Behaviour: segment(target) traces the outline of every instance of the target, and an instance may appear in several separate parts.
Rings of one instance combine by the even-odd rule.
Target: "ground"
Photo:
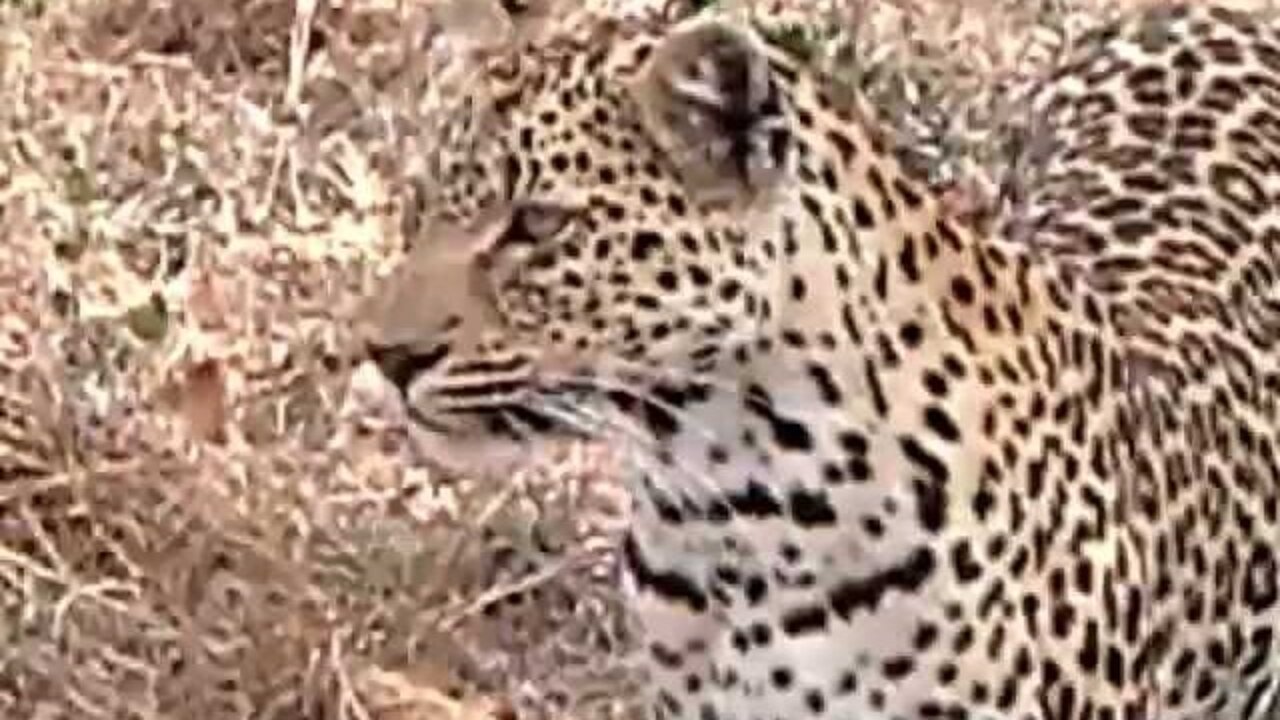
[[[432,53],[431,0],[0,0],[0,682],[0,716],[42,718],[437,718],[626,716],[628,622],[616,592],[613,546],[624,503],[611,460],[601,448],[572,446],[511,478],[451,477],[407,457],[398,431],[350,411],[349,318],[355,303],[395,259],[402,239],[398,207],[432,108],[423,99],[447,58]],[[1018,90],[1054,59],[1063,44],[1117,3],[1104,0],[847,0],[838,37],[804,40],[872,95],[895,130],[905,158],[979,224],[998,208],[1002,161],[1018,149]]]

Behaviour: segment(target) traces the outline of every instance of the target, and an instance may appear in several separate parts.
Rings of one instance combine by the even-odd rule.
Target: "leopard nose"
[[[387,345],[372,343],[367,345],[367,353],[384,377],[393,384],[402,395],[407,394],[409,387],[418,376],[438,366],[448,353],[448,346],[442,344],[424,352],[406,344],[393,344]]]

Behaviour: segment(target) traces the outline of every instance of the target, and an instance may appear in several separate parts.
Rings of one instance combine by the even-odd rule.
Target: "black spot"
[[[839,387],[826,366],[816,363],[810,363],[807,369],[817,388],[822,399],[826,404],[834,406],[839,405],[842,401],[843,397]]]
[[[1123,688],[1125,681],[1125,668],[1123,654],[1117,646],[1112,645],[1107,648],[1105,659],[1105,673],[1108,681],[1114,688]]]
[[[804,300],[807,294],[807,287],[802,277],[797,275],[792,277],[791,282],[791,291],[792,299],[796,301],[800,301]]]
[[[725,525],[732,521],[732,508],[728,503],[722,500],[715,500],[708,504],[705,513],[705,519],[709,522],[718,525]]]
[[[943,706],[937,702],[927,701],[919,705],[917,712],[922,720],[936,720],[943,717]]]
[[[862,343],[862,335],[851,307],[847,303],[842,309],[841,317],[842,325],[846,332],[849,339],[855,343]]]
[[[649,647],[649,653],[658,666],[668,669],[678,669],[682,667],[684,662],[683,656],[677,651],[660,642],[652,642]]]
[[[1254,630],[1250,638],[1250,644],[1253,650],[1253,655],[1241,666],[1241,674],[1245,677],[1252,677],[1267,667],[1270,660],[1274,633],[1272,629],[1267,627],[1262,627]]]
[[[660,571],[653,568],[644,559],[634,535],[628,534],[623,544],[623,556],[624,564],[633,577],[638,588],[650,590],[668,600],[686,605],[695,612],[704,612],[708,607],[708,599],[705,593],[693,580],[677,571]]]
[[[749,480],[743,490],[726,494],[726,500],[737,514],[757,518],[780,517],[784,512],[781,504],[768,487],[755,480]]]
[[[530,126],[525,126],[520,129],[518,142],[521,148],[526,151],[531,151],[534,147],[534,129]]]
[[[958,579],[963,583],[968,583],[980,578],[982,569],[975,559],[970,544],[966,539],[958,542],[953,546],[951,555],[952,565]]]
[[[669,714],[673,716],[680,716],[683,712],[683,704],[667,690],[659,690],[658,695],[658,701],[663,709],[665,714]]]
[[[872,394],[873,406],[880,417],[886,417],[889,409],[883,386],[881,382],[878,370],[872,360],[868,359],[864,361],[864,368],[867,382]]]
[[[907,322],[902,325],[899,331],[899,336],[905,346],[910,349],[918,348],[923,340],[923,330],[920,325],[914,322]]]
[[[805,704],[813,715],[820,715],[824,712],[826,704],[825,699],[820,691],[811,689],[805,693]]]
[[[915,664],[910,657],[904,656],[899,656],[884,661],[882,671],[887,680],[898,680],[910,674]]]
[[[948,392],[948,383],[946,379],[942,374],[933,371],[929,371],[924,374],[923,383],[927,391],[932,395],[936,397],[942,398],[946,396]]]
[[[828,624],[828,609],[820,605],[812,605],[792,609],[783,613],[781,621],[782,630],[789,637],[796,637],[825,631]]]
[[[959,442],[961,435],[960,430],[946,411],[937,406],[929,406],[925,411],[925,422],[927,427],[940,437],[949,442]]]
[[[729,451],[725,446],[717,443],[712,445],[708,450],[708,459],[711,464],[718,465],[726,463],[729,458]]]
[[[1099,628],[1097,620],[1089,619],[1085,624],[1083,643],[1077,654],[1077,660],[1081,668],[1088,672],[1094,672],[1098,667],[1101,655],[1099,635]]]
[[[878,538],[883,536],[885,532],[885,527],[883,522],[877,516],[867,516],[861,519],[862,526],[867,535],[873,538]]]
[[[953,297],[960,303],[964,305],[969,305],[973,303],[975,299],[975,290],[973,284],[967,277],[961,275],[953,278],[951,288]]]
[[[601,236],[596,239],[593,248],[594,256],[596,260],[604,260],[612,253],[612,241],[610,237],[606,236]]]
[[[821,202],[809,194],[802,194],[801,199],[803,207],[808,212],[819,229],[825,251],[833,254],[839,252],[840,248],[837,235],[825,216]]]
[[[638,308],[655,311],[661,307],[661,300],[655,295],[644,293],[637,293],[633,298],[633,302]]]
[[[684,521],[684,516],[679,506],[671,499],[662,495],[654,494],[651,498],[652,505],[659,518],[663,523],[671,525],[681,525]]]
[[[852,480],[859,482],[864,482],[870,479],[872,472],[870,465],[864,458],[858,457],[850,457],[846,462],[845,467],[846,471]]]
[[[879,688],[875,688],[869,695],[869,700],[873,709],[879,711],[884,708],[886,701],[886,697],[884,691]]]
[[[869,229],[875,226],[875,218],[869,206],[860,198],[855,198],[853,205],[853,209],[854,219],[859,229]]]
[[[1280,571],[1274,553],[1262,543],[1256,543],[1251,551],[1243,577],[1243,589],[1242,596],[1251,610],[1256,613],[1261,613],[1273,607],[1280,596]]]
[[[806,336],[800,331],[793,328],[789,328],[782,331],[781,336],[784,344],[791,348],[802,349],[808,346],[808,342]]]
[[[840,155],[843,162],[847,164],[857,155],[857,146],[851,140],[841,133],[835,130],[830,130],[826,133],[828,139]]]
[[[842,449],[847,453],[858,456],[863,456],[868,452],[869,446],[867,438],[860,433],[850,430],[842,432],[839,436],[839,442]]]
[[[663,242],[662,237],[657,233],[650,231],[639,231],[632,237],[631,254],[632,260],[639,262],[647,261],[651,255],[661,249]]]
[[[808,490],[801,488],[796,488],[790,494],[789,500],[791,516],[802,527],[830,526],[836,524],[836,513],[825,492],[821,490]]]
[[[752,641],[758,646],[767,646],[772,642],[773,632],[769,625],[762,623],[756,623],[751,626],[750,630]]]
[[[748,392],[747,410],[766,421],[778,446],[785,450],[795,452],[807,452],[813,450],[814,442],[808,429],[801,423],[783,416],[776,411],[770,398],[759,386],[752,386]]]
[[[921,523],[927,530],[938,532],[946,522],[945,486],[949,478],[949,472],[943,462],[919,444],[913,437],[906,436],[900,439],[900,445],[907,459],[915,466],[924,471],[925,477],[916,479],[913,484],[917,496],[918,512]]]
[[[779,552],[783,559],[790,563],[795,563],[799,561],[803,554],[799,546],[790,541],[785,541],[781,544]]]
[[[895,178],[893,182],[894,188],[902,199],[905,205],[912,209],[918,208],[923,202],[921,195],[914,189],[902,178]]]
[[[936,562],[932,551],[926,547],[919,547],[913,551],[900,563],[866,577],[846,580],[838,584],[830,591],[829,600],[833,611],[840,617],[847,620],[855,613],[861,610],[875,610],[886,593],[895,590],[905,593],[910,593],[920,588],[934,571]]]
[[[912,641],[912,645],[915,650],[919,652],[923,652],[929,649],[936,641],[938,637],[938,629],[935,625],[928,623],[922,623],[917,629]]]
[[[828,190],[835,190],[837,186],[837,180],[834,168],[829,164],[824,164],[821,170],[820,175],[824,184]]]
[[[721,300],[727,303],[733,302],[741,293],[743,289],[742,284],[735,279],[729,278],[721,282],[718,288],[718,293]]]
[[[873,276],[873,286],[877,296],[881,300],[887,300],[889,288],[888,277],[888,262],[882,257],[878,263]]]
[[[680,429],[680,423],[673,413],[665,407],[655,402],[642,401],[641,409],[643,421],[648,429],[657,437],[663,438],[670,437],[678,433]]]

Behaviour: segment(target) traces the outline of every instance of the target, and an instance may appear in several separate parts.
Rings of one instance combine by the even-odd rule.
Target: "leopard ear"
[[[694,18],[676,25],[654,48],[646,66],[639,73],[634,88],[648,128],[677,164],[688,185],[719,194],[753,194],[771,187],[789,166],[792,146],[781,95],[775,81],[764,41],[751,30],[721,19]]]

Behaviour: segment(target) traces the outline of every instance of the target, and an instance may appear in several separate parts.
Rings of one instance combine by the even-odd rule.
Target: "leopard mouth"
[[[527,459],[542,446],[556,445],[564,441],[588,440],[600,434],[584,409],[592,401],[582,387],[570,382],[556,383],[520,369],[491,363],[455,366],[452,373],[432,375],[442,360],[443,352],[415,353],[401,347],[379,348],[372,355],[372,366],[380,377],[386,403],[400,408],[394,413],[401,417],[420,455],[467,469],[479,465],[490,465],[490,458],[516,456]]]

